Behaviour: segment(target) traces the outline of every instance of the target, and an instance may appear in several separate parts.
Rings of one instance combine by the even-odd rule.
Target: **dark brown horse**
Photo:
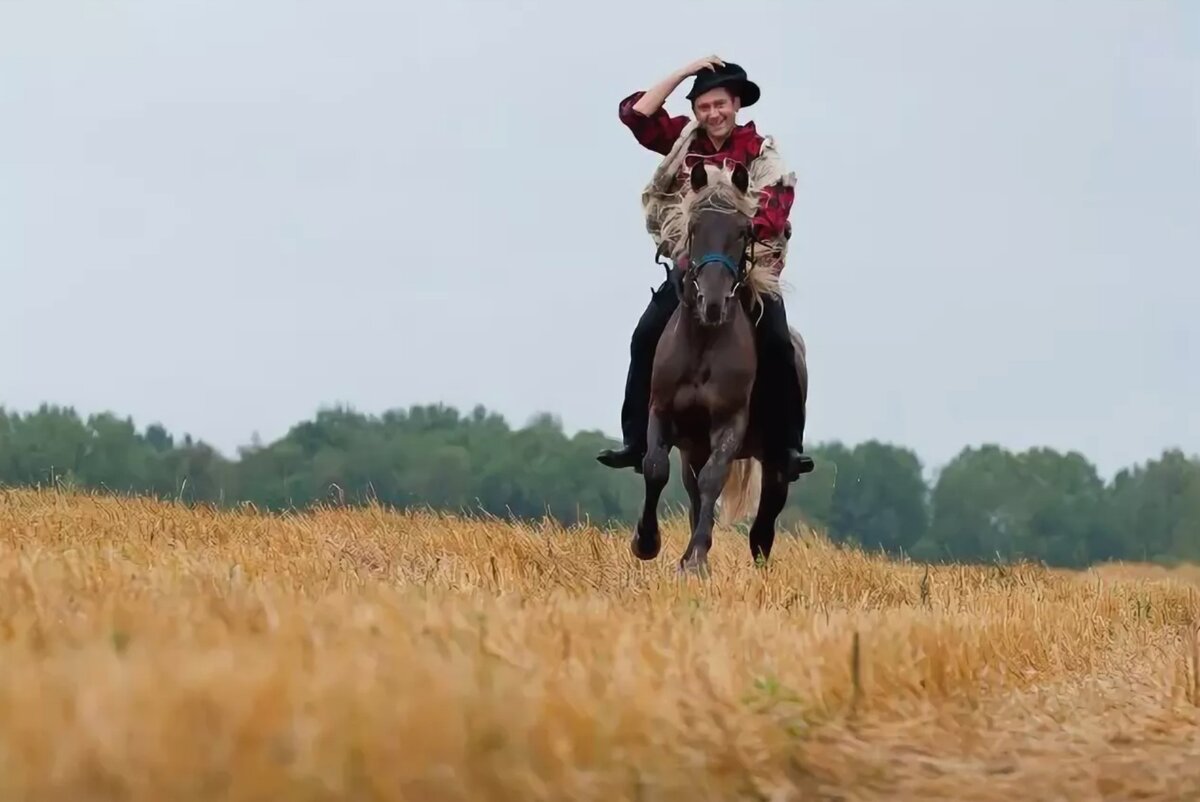
[[[730,173],[698,163],[690,174],[691,194],[683,201],[690,264],[676,282],[681,301],[662,335],[654,359],[646,453],[643,464],[645,494],[642,512],[631,543],[632,553],[641,560],[655,559],[661,547],[657,505],[670,476],[670,449],[678,447],[682,456],[684,485],[690,500],[691,538],[680,560],[681,569],[706,571],[719,496],[723,520],[735,519],[751,513],[758,489],[757,513],[748,535],[753,559],[768,559],[775,539],[775,522],[786,501],[789,486],[784,469],[763,446],[765,423],[758,404],[751,404],[757,376],[756,344],[753,313],[759,292],[778,292],[777,277],[748,264],[747,253],[751,250],[754,204],[748,192],[749,175],[740,164]],[[807,397],[807,366],[803,341],[792,332],[803,396]]]

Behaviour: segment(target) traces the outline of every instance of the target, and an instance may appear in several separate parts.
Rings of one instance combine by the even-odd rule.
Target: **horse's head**
[[[690,180],[693,193],[688,204],[688,268],[684,276],[682,303],[690,309],[702,326],[721,326],[728,320],[734,305],[738,303],[738,292],[747,277],[747,248],[752,240],[751,217],[752,206],[748,196],[749,175],[745,167],[737,165],[727,179],[723,174],[711,181],[704,163],[698,161],[691,171]]]

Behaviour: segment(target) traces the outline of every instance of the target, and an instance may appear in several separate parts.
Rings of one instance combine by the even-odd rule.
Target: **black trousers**
[[[755,329],[756,343],[760,366],[752,396],[752,404],[756,412],[764,415],[767,422],[766,440],[770,451],[778,453],[789,447],[803,452],[803,433],[805,414],[791,334],[782,300],[766,297],[763,313]],[[629,366],[621,415],[624,443],[645,452],[651,377],[655,350],[662,333],[679,303],[675,289],[668,280],[653,292],[651,300],[638,322],[631,337]]]

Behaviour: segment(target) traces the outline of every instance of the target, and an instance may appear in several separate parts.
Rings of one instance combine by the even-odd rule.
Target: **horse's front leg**
[[[691,538],[681,560],[681,569],[707,573],[707,556],[712,544],[712,532],[714,524],[716,502],[727,480],[731,465],[741,446],[748,422],[748,413],[744,410],[712,433],[712,452],[700,472],[697,481],[700,498],[699,512]]]
[[[689,451],[681,449],[683,472],[682,480],[689,502],[689,522],[690,530],[694,531],[697,525],[701,502],[698,480],[699,475],[708,457],[708,448],[701,452],[693,450]]]
[[[631,544],[631,552],[640,560],[653,560],[661,549],[661,538],[657,513],[660,497],[669,481],[670,471],[669,449],[665,435],[665,424],[661,416],[652,408],[650,412],[647,433],[647,448],[643,463],[643,472],[645,492],[642,510]]]

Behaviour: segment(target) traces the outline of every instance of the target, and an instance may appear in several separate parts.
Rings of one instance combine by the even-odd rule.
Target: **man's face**
[[[714,141],[723,139],[731,133],[736,123],[736,115],[741,106],[740,102],[727,88],[718,87],[696,97],[693,104],[693,109],[696,119]]]

